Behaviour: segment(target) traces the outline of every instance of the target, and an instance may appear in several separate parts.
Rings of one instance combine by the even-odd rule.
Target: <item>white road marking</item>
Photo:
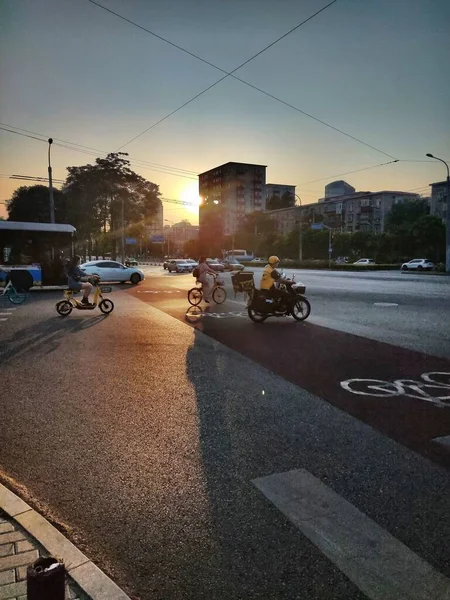
[[[389,307],[397,307],[398,305],[398,303],[382,302],[376,302],[375,301],[374,306]]]
[[[401,542],[307,471],[301,469],[255,479],[253,484],[324,554],[371,600],[448,600],[450,596],[450,581]]]
[[[0,316],[11,316],[12,314],[12,312],[0,312]]]
[[[1,323],[2,322],[7,321],[7,318],[0,318]]]
[[[446,435],[448,436],[443,436],[434,438],[432,441],[433,441],[449,448],[450,448],[450,435]]]

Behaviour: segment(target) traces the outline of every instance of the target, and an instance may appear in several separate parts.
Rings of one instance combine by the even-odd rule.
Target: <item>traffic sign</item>
[[[316,230],[322,230],[323,228],[323,224],[321,223],[312,223],[311,225],[311,229]]]
[[[152,235],[151,238],[151,242],[156,243],[164,243],[164,236],[162,235]]]
[[[129,245],[133,245],[137,243],[137,242],[136,238],[126,238],[125,241],[126,244]]]

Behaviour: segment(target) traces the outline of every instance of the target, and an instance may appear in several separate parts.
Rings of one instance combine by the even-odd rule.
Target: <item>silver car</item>
[[[180,273],[192,272],[194,265],[191,263],[183,259],[175,259],[168,262],[168,269],[169,273],[175,272]]]

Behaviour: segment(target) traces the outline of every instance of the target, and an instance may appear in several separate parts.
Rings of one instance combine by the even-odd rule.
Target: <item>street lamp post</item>
[[[48,142],[49,146],[48,147],[48,169],[49,189],[50,211],[50,222],[55,224],[55,213],[54,200],[53,189],[52,178],[51,155],[51,144],[53,143],[53,139],[49,137]]]
[[[295,194],[293,195],[299,200],[300,204],[300,209],[299,213],[300,217],[298,221],[299,225],[299,261],[303,261],[303,245],[302,224],[303,226],[302,219],[302,211],[301,209],[302,201],[299,195]]]
[[[447,170],[446,191],[446,272],[450,274],[450,175],[449,166],[447,162],[440,158],[436,157],[430,153],[427,153],[426,156],[432,158],[441,162],[445,164]]]

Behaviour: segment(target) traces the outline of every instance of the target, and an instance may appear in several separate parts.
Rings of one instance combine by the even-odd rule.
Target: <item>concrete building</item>
[[[188,241],[194,239],[198,239],[199,235],[199,226],[192,225],[188,220],[183,220],[170,226],[166,225],[164,228],[164,236],[166,240],[169,240],[171,253],[175,255],[183,255],[184,251],[184,244]]]
[[[381,233],[385,231],[386,217],[395,204],[420,199],[419,195],[407,192],[395,191],[385,191],[373,192],[364,191],[351,194],[341,195],[321,200],[316,203],[285,209],[266,212],[270,217],[275,219],[277,223],[277,231],[281,234],[285,234],[295,229],[296,223],[301,219],[303,223],[318,221],[323,221],[327,226],[339,231],[351,233],[358,231]]]
[[[440,216],[444,221],[446,220],[447,202],[446,204],[447,185],[447,181],[442,181],[429,184],[431,188],[430,214]]]
[[[265,188],[266,192],[265,199],[266,201],[273,196],[281,198],[287,193],[291,195],[294,199],[295,197],[296,186],[291,185],[279,184],[266,184]]]
[[[253,164],[230,162],[199,174],[199,194],[202,200],[199,210],[199,216],[200,232],[214,217],[216,234],[231,235],[237,231],[239,222],[246,214],[256,211],[261,211],[265,209],[266,166]]]
[[[356,192],[355,188],[346,182],[342,180],[338,180],[325,185],[325,199],[337,196],[349,195]]]

